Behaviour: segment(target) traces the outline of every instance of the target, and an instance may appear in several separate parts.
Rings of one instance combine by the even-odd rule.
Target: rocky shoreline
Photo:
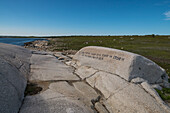
[[[48,47],[48,39],[46,40],[38,40],[31,42],[24,43],[24,47],[32,50],[37,50],[41,51],[43,51],[41,50],[46,51]]]
[[[56,50],[52,50],[50,49],[54,47],[49,46],[48,42],[49,44],[49,40],[53,40],[51,38],[47,38],[47,40],[38,40],[31,42],[24,43],[24,48],[27,48],[31,50],[43,51],[48,52],[62,52],[63,55],[72,55],[76,54],[77,50],[64,50],[60,51]]]
[[[92,47],[83,48],[74,55],[74,52],[62,51],[63,52],[55,51],[51,52],[48,48],[48,41],[35,41],[26,44],[24,48],[6,44],[1,44],[1,59],[13,65],[13,68],[9,67],[8,71],[14,68],[20,69],[14,73],[18,73],[23,72],[20,74],[24,79],[24,86],[22,81],[17,81],[16,77],[12,75],[7,76],[13,85],[6,89],[1,89],[1,92],[5,92],[12,88],[18,88],[13,95],[18,95],[18,90],[22,94],[19,101],[13,101],[14,96],[5,95],[7,100],[1,101],[0,106],[2,105],[5,107],[0,107],[0,112],[11,113],[11,112],[18,113],[35,113],[39,112],[46,113],[44,112],[55,113],[128,113],[132,112],[143,113],[147,113],[151,112],[160,113],[160,112],[169,113],[170,109],[168,105],[162,100],[154,89],[155,88],[160,88],[153,85],[164,87],[170,87],[167,83],[167,76],[164,70],[151,61],[135,54],[123,51],[106,48]],[[3,75],[13,74],[18,75],[13,73],[7,73],[3,67],[2,69]],[[151,73],[145,69],[141,70],[147,66],[147,70],[154,69],[151,71],[157,75]],[[26,81],[28,81],[25,93],[25,97],[23,98]],[[14,102],[18,102],[16,107]],[[136,65],[134,67],[130,64]],[[10,106],[7,105],[11,102]],[[2,57],[6,55],[6,58]],[[156,79],[152,79],[153,76]],[[1,102],[7,102],[5,104]],[[138,66],[141,67],[134,68]]]

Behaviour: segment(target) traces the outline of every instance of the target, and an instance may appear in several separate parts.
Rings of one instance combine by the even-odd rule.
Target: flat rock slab
[[[75,70],[75,73],[80,76],[81,79],[83,79],[87,78],[91,76],[98,71],[96,70],[93,68],[92,68],[85,66],[81,66],[79,67]]]
[[[77,90],[83,95],[87,98],[89,98],[89,100],[95,99],[100,95],[98,94],[97,94],[95,90],[91,87],[85,83],[83,82],[76,82],[72,84],[74,85],[74,86],[76,90]]]
[[[28,79],[31,81],[41,81],[58,80],[79,80],[79,78],[75,75],[73,74],[74,70],[73,68],[66,65],[62,62],[56,59],[56,57],[49,55],[45,55],[33,54],[31,58],[31,77]]]
[[[77,82],[73,83],[73,86],[70,85],[66,82],[58,82],[50,84],[49,88],[54,90],[59,93],[64,95],[65,96],[73,99],[78,100],[83,103],[85,104],[83,105],[89,108],[92,106],[91,100],[94,99],[96,99],[98,95],[95,91],[95,90],[91,88],[91,87],[87,85],[82,82]],[[80,87],[83,88],[85,89],[80,89]],[[81,86],[76,86],[79,84]],[[92,92],[89,92],[90,91]]]
[[[111,111],[115,113],[169,113],[170,111],[165,109],[156,101],[154,97],[153,97],[142,88],[138,85],[132,84],[129,85],[129,86],[121,90],[113,95],[108,99],[106,103],[106,107]]]
[[[109,73],[103,72],[98,72],[91,77],[85,80],[93,87],[96,88],[101,91],[101,92],[104,96],[106,98],[110,97],[111,95],[128,86],[129,84],[128,82],[115,75]]]
[[[91,112],[86,109],[82,104],[76,100],[72,100],[67,98],[66,97],[51,90],[48,90],[43,93],[35,96],[30,96],[25,98],[24,103],[21,108],[20,113],[88,113]]]
[[[166,78],[166,80],[168,76],[166,74],[165,70],[150,60],[142,56],[132,53],[120,50],[108,48],[92,46],[88,46],[90,47],[85,47],[80,50],[75,54],[73,58],[73,62],[76,61],[78,66],[87,66],[100,70],[106,71],[111,73],[116,74],[129,81],[133,79],[134,78],[138,77],[142,78],[146,80],[150,83],[154,83],[158,81],[158,80],[162,78]]]
[[[57,82],[55,83],[51,83],[48,90],[45,91],[39,94],[32,96],[27,96],[24,101],[24,103],[21,108],[20,113],[90,113],[95,112],[87,105],[86,101],[86,97],[85,96],[83,97],[78,90],[77,90],[72,86],[71,86],[66,82]]]

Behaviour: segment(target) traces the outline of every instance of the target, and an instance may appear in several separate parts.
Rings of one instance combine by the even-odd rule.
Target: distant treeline
[[[97,36],[91,35],[78,35],[64,36],[0,36],[0,38],[64,38],[75,37],[79,38],[80,37],[154,37],[152,38],[161,37],[170,37],[170,35],[157,35],[153,34],[151,35],[114,35],[116,36],[112,35],[95,35]]]

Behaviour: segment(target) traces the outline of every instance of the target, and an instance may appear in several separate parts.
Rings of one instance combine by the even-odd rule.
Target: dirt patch
[[[38,86],[37,84],[33,83],[28,83],[25,91],[25,96],[28,95],[32,95],[39,94],[41,92],[43,88]]]

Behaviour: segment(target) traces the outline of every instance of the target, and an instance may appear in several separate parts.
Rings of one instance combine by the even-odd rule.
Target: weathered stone
[[[74,69],[66,65],[58,60],[53,56],[49,55],[41,55],[33,54],[31,58],[31,76],[29,80],[33,80],[37,81],[42,80],[42,81],[55,80],[79,80],[79,78],[75,75],[73,73]]]
[[[6,44],[0,43],[0,93],[0,113],[18,113],[20,107],[23,99],[24,97],[24,93],[27,81],[27,79],[26,79],[29,75],[30,68],[29,65],[29,61],[31,56],[31,52],[25,48],[13,45]]]
[[[54,55],[57,59],[62,61],[66,62],[71,60],[70,57],[68,57],[62,54],[62,52],[55,52]]]
[[[72,61],[68,61],[64,63],[67,64],[65,65],[71,66]]]
[[[59,57],[64,56],[63,54],[62,56],[62,52],[56,52],[55,51],[54,56]]]
[[[22,100],[18,98],[20,98],[22,97],[19,97],[18,92],[12,84],[10,84],[10,82],[8,80],[4,79],[4,77],[0,75],[0,113],[18,113],[19,109],[21,105]]]
[[[7,83],[12,85],[10,86],[12,86],[17,90],[18,98],[20,98],[20,102],[24,97],[24,93],[27,81],[26,79],[16,67],[10,64],[10,62],[8,62],[5,60],[0,58],[0,76],[4,79],[5,79],[10,83]],[[4,85],[6,85],[5,83]]]
[[[70,64],[69,62],[70,66],[74,66],[72,67],[77,68],[81,66],[80,62],[76,60],[72,60]]]
[[[45,112],[52,113],[65,113],[69,112],[74,111],[74,113],[86,113],[93,112],[93,111],[90,107],[89,103],[86,103],[87,99],[81,95],[81,93],[72,86],[71,86],[66,82],[58,82],[54,83],[51,83],[48,90],[45,91],[33,96],[27,96],[24,101],[24,103],[20,111],[20,113],[38,113],[47,113]]]
[[[84,79],[91,76],[92,75],[96,72],[98,71],[90,67],[84,66],[82,66],[78,68],[75,70],[75,73],[81,77],[83,79]]]
[[[49,89],[49,90],[46,91],[40,94],[34,96],[30,96],[25,98],[24,103],[20,111],[20,113],[72,113],[70,112],[77,113],[88,113],[93,111],[88,110],[82,103],[76,100],[65,97],[65,96],[54,91]],[[44,94],[45,93],[47,94]]]
[[[53,55],[53,53],[52,52],[40,51],[32,51],[32,55],[33,54],[46,55]]]
[[[139,84],[145,81],[147,81],[142,78],[138,77],[133,79],[130,81],[136,84]]]
[[[99,113],[109,113],[104,107],[101,103],[97,102],[96,104],[95,102],[95,107]]]
[[[168,81],[164,80],[163,81],[162,87],[163,86],[166,88],[170,88],[170,83]]]
[[[110,97],[105,104],[107,108],[110,112],[119,113],[169,113],[169,111],[168,111],[161,106],[150,94],[146,92],[143,88],[139,87],[139,85],[131,84],[129,86],[121,90]]]
[[[90,47],[86,47],[78,51],[73,58],[73,61],[79,61],[80,65],[83,66],[89,66],[93,68],[109,72],[115,74],[119,75],[123,78],[129,81],[133,79],[134,78],[138,77],[142,78],[146,80],[150,83],[154,83],[162,76],[166,74],[165,70],[160,67],[156,64],[150,60],[142,56],[128,52],[115,49],[106,48],[102,47],[88,46]]]
[[[19,46],[7,44],[0,43],[0,57],[9,62],[10,64],[14,66],[18,69],[20,69],[20,70],[25,77],[27,78],[29,74],[30,69],[29,68],[30,63],[31,51],[29,51],[29,50]],[[24,69],[25,71],[22,70]]]
[[[90,77],[86,79],[87,83],[91,85],[89,86],[92,86],[94,89],[96,80],[97,77],[93,75],[93,76]]]
[[[102,92],[102,93],[105,97],[106,98],[110,97],[111,95],[128,86],[129,83],[122,79],[116,75],[111,74],[104,72],[98,72],[91,77],[87,79],[87,82],[93,86],[91,87],[94,87],[98,89],[98,90]]]
[[[141,84],[144,89],[151,95],[155,98],[158,103],[166,110],[170,112],[170,109],[160,97],[158,93],[152,88],[150,84],[147,83],[149,82],[144,82]]]
[[[162,87],[158,84],[154,84],[153,83],[152,88],[160,90],[162,90]]]
[[[84,106],[88,107],[89,109],[92,104],[91,101],[91,98],[95,97],[95,94],[93,97],[92,95],[89,97],[85,96],[88,94],[84,95],[87,91],[85,89],[80,91],[81,90],[77,90],[72,86],[71,86],[66,82],[58,82],[50,84],[49,88],[65,96],[66,97],[73,98],[71,99],[78,100],[84,104]],[[84,92],[84,93],[82,92],[83,90]]]
[[[67,55],[68,57],[72,59],[74,55]]]
[[[77,90],[83,95],[87,98],[89,99],[90,102],[92,99],[96,99],[99,95],[100,94],[97,94],[95,90],[91,87],[85,83],[83,82],[77,82],[73,83],[73,84],[76,89]]]
[[[67,97],[73,97],[77,99],[79,98],[79,93],[74,87],[69,85],[67,82],[64,81],[62,82],[51,83],[49,87],[51,89]]]
[[[44,40],[37,40],[33,42],[35,47],[42,48],[40,47],[47,46],[48,45],[48,41]]]
[[[62,55],[62,52],[57,52],[53,54],[55,55],[54,56],[58,58],[60,60],[61,59],[65,60],[70,59],[66,56]]]

